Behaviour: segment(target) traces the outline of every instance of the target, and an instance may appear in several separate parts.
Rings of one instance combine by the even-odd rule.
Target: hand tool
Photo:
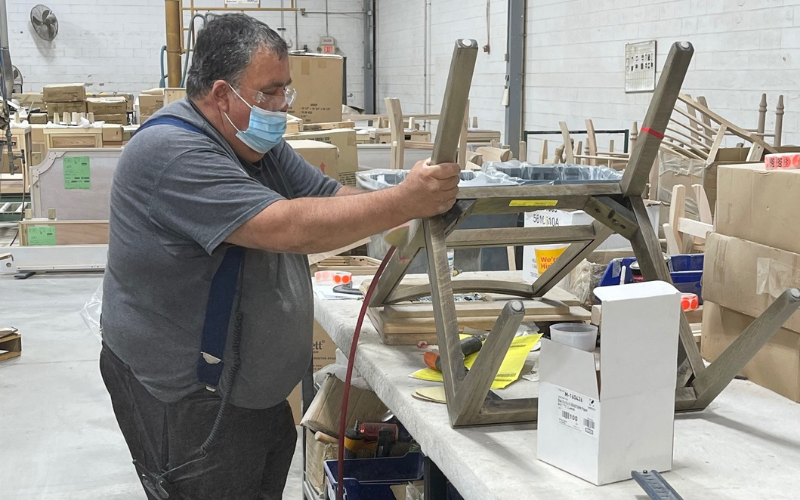
[[[333,287],[333,292],[336,293],[359,296],[363,296],[363,293],[358,289],[352,287],[352,282],[346,284],[338,285]]]
[[[324,433],[320,431],[315,433],[314,437],[316,441],[321,442],[327,444],[338,444],[338,439],[334,437]]]
[[[364,440],[363,435],[356,429],[349,429],[345,432],[344,441],[344,458],[349,459],[353,459],[357,458],[359,453],[364,447]]]
[[[483,340],[487,337],[487,334],[471,336],[461,340],[461,348],[462,352],[465,357],[480,351],[483,344]],[[424,358],[425,364],[432,369],[441,372],[441,358],[439,352],[435,351],[430,351],[425,353]]]
[[[633,470],[631,474],[636,481],[648,495],[653,500],[682,500],[682,498],[663,477],[661,474],[654,470],[641,472]]]
[[[392,429],[387,427],[384,427],[379,430],[376,450],[375,455],[376,458],[389,457],[395,440],[395,436]]]
[[[365,441],[378,441],[380,431],[384,429],[388,429],[391,431],[392,439],[397,441],[399,434],[399,428],[397,425],[389,423],[361,423],[358,428],[359,432],[362,434]]]

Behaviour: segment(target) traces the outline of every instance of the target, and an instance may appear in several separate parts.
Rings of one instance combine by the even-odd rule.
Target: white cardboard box
[[[631,470],[670,471],[672,464],[675,392],[680,306],[680,294],[670,283],[655,281],[626,285],[598,288],[595,292],[602,301],[602,347],[599,354],[600,370],[596,370],[595,354],[547,340],[541,342],[537,458],[598,486],[631,478]]]

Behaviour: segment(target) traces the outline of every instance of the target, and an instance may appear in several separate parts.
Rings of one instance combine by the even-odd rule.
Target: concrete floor
[[[98,365],[100,342],[78,314],[101,282],[102,274],[71,275],[36,275],[23,281],[0,277],[0,326],[14,326],[22,333],[23,351],[22,357],[0,362],[0,498],[4,500],[65,500],[69,499],[142,500],[146,498],[135,474],[128,451],[113,414],[111,404],[100,375]],[[301,500],[302,456],[299,441],[284,496],[286,500]]]

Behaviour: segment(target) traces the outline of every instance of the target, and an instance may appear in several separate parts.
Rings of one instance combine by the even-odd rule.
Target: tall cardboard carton
[[[317,141],[307,140],[286,141],[296,152],[312,165],[318,168],[325,174],[335,179],[338,179],[338,162],[339,154],[336,146]]]
[[[763,163],[755,165],[751,164],[723,166],[718,169],[718,194],[716,223],[717,233],[735,237],[794,253],[800,253],[800,217],[798,217],[798,204],[800,189],[800,170],[777,170],[767,171]]]
[[[356,135],[355,129],[346,128],[344,129],[338,129],[287,134],[284,136],[287,141],[306,140],[310,140],[317,141],[336,146],[339,152],[337,172],[336,176],[326,171],[327,174],[336,179],[343,184],[355,185],[355,173],[358,169],[358,157]]]
[[[796,402],[800,402],[800,334],[782,327],[757,353],[747,364],[741,373],[752,382],[775,392]],[[701,353],[705,360],[713,362],[723,353],[756,318],[705,300],[703,306]]]
[[[304,123],[335,122],[342,120],[343,68],[344,59],[339,55],[309,54],[289,55],[290,72],[292,79],[292,84],[297,91],[297,96],[288,113],[303,119]]]
[[[786,289],[800,287],[800,254],[786,251],[742,239],[711,233],[707,239],[703,278],[703,298],[729,309],[741,312],[751,317],[759,317]],[[784,328],[800,333],[800,312],[796,312],[785,323]]]

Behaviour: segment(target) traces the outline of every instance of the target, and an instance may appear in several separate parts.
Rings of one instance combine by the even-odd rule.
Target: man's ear
[[[229,112],[230,104],[229,98],[232,91],[228,83],[223,80],[216,80],[213,85],[209,95],[216,106],[221,110],[225,112]]]

